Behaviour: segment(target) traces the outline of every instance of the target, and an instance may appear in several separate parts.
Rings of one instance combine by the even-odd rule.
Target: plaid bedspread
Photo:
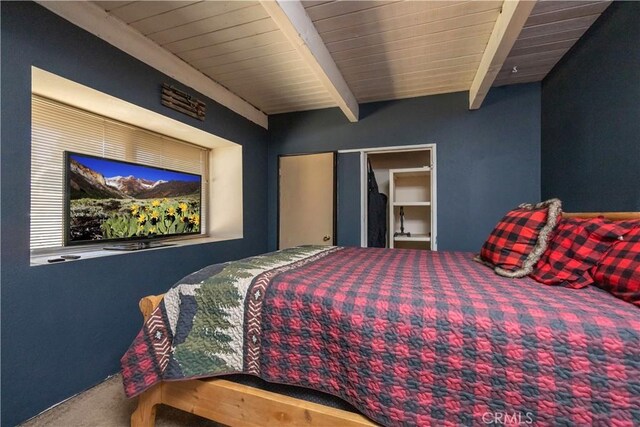
[[[530,279],[509,279],[495,275],[491,269],[472,261],[471,253],[351,248],[302,247],[210,267],[189,276],[171,289],[121,360],[126,393],[132,397],[159,381],[194,378],[231,373],[250,373],[269,381],[302,386],[334,394],[355,405],[363,414],[384,425],[590,425],[623,426],[640,425],[640,310],[596,288],[576,289],[543,286]]]

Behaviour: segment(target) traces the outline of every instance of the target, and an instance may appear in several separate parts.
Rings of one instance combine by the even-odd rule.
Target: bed
[[[592,286],[581,290],[542,286],[529,278],[511,279],[495,275],[491,269],[474,261],[471,253],[328,247],[303,247],[205,268],[183,279],[164,296],[145,297],[140,304],[146,323],[122,361],[127,396],[140,396],[131,426],[152,426],[157,403],[169,405],[229,425],[333,425],[350,426],[393,425],[481,425],[489,423],[559,425],[566,424],[637,425],[640,421],[640,309]],[[337,409],[214,377],[236,373],[253,375],[273,383],[291,384],[335,395],[353,405],[359,412]],[[639,218],[637,214],[615,215],[615,219]],[[193,307],[207,307],[208,316]]]

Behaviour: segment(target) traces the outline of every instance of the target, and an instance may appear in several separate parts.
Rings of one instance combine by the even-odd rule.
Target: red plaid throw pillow
[[[505,216],[497,225],[481,249],[480,256],[481,261],[491,265],[497,274],[508,277],[523,277],[529,274],[540,257],[546,249],[548,240],[561,214],[561,202],[557,199],[552,199],[535,205],[524,204],[509,212]]]
[[[635,228],[625,235],[624,240],[615,242],[607,253],[593,270],[593,276],[596,286],[606,290],[617,297],[640,307],[640,226]]]
[[[604,255],[611,246],[615,242],[629,231],[630,227],[601,218],[589,219],[568,218],[561,220],[553,234],[547,249],[540,259],[530,277],[541,283],[548,285],[564,285],[571,288],[582,288],[591,284],[593,280],[589,271]]]

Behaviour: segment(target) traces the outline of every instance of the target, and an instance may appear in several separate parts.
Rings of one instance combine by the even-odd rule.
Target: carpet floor
[[[108,379],[102,383],[27,421],[20,426],[27,427],[39,427],[43,426],[58,427],[125,427],[130,425],[130,417],[137,404],[137,398],[127,399],[123,393],[122,378],[119,374]],[[192,414],[162,405],[157,406],[156,427],[222,427],[221,425]]]

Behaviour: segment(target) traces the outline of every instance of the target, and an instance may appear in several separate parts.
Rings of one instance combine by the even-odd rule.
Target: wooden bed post
[[[162,402],[162,383],[154,386],[140,395],[138,399],[138,404],[136,409],[131,416],[131,427],[152,427],[155,425],[156,411],[156,406]],[[163,295],[158,296],[153,295],[142,298],[139,302],[139,307],[145,321],[149,318],[162,299]]]
[[[131,427],[154,427],[156,415],[156,407],[161,401],[162,384],[158,384],[141,394],[138,399],[138,404],[136,409],[131,416]]]
[[[143,298],[139,301],[139,307],[145,322],[149,318],[155,309],[160,303],[165,295],[153,295],[147,296]]]

